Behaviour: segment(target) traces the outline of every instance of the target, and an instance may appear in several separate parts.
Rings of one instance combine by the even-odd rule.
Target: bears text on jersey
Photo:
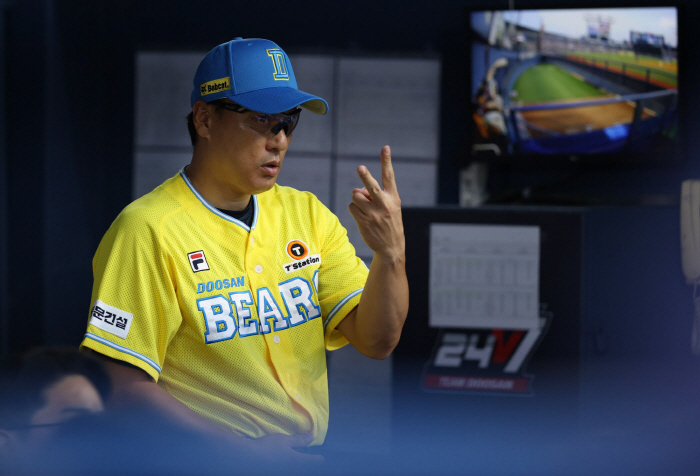
[[[237,334],[242,338],[260,334],[266,334],[291,328],[321,316],[320,308],[314,299],[314,291],[310,282],[300,276],[278,284],[279,296],[286,312],[283,311],[273,293],[266,287],[255,290],[256,296],[255,302],[250,290],[229,293],[228,296],[220,295],[211,296],[197,300],[197,306],[203,316],[206,330],[204,334],[205,342],[209,344],[231,339]]]

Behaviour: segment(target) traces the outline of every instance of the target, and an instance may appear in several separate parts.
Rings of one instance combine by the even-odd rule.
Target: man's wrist
[[[387,251],[375,252],[373,258],[373,263],[376,259],[379,264],[386,266],[397,267],[405,267],[405,253],[403,249],[397,250],[392,249]]]

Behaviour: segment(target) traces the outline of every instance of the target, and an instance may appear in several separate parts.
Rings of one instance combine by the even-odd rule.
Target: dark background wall
[[[589,7],[610,6],[612,2],[517,1],[445,0],[438,2],[377,1],[329,2],[235,2],[216,0],[194,2],[75,0],[45,0],[32,2],[0,1],[0,151],[2,159],[0,170],[0,354],[35,344],[78,343],[82,337],[90,301],[92,256],[101,237],[115,216],[131,200],[131,170],[134,129],[134,60],[136,51],[147,49],[204,51],[235,36],[271,38],[290,51],[359,54],[439,53],[443,62],[442,81],[439,204],[451,206],[458,203],[457,164],[463,162],[468,103],[465,8]],[[691,109],[699,101],[700,70],[690,43],[700,16],[700,6],[689,0],[679,0],[682,10],[679,27],[682,47],[682,88],[685,160],[676,165],[580,170],[568,184],[576,193],[594,198],[622,195],[628,199],[595,205],[633,207],[623,220],[597,220],[590,248],[593,290],[606,296],[583,305],[598,312],[597,317],[624,333],[626,317],[604,310],[623,308],[629,293],[614,294],[626,277],[625,269],[638,270],[648,259],[654,275],[637,275],[631,283],[642,296],[659,296],[650,306],[664,312],[669,298],[681,308],[671,325],[655,312],[648,319],[646,332],[628,345],[636,349],[645,349],[648,334],[667,333],[675,352],[687,355],[692,310],[690,290],[681,277],[677,204],[681,180],[700,176],[700,162],[696,154],[700,121]],[[520,170],[503,167],[490,171],[500,190],[558,180],[560,171]],[[613,244],[608,235],[624,221],[628,235]],[[645,317],[650,304],[632,304],[636,314]],[[666,3],[618,0],[618,4],[657,5]],[[648,256],[651,242],[660,252]],[[661,203],[644,198],[662,195]],[[624,247],[625,253],[615,254],[614,246]]]

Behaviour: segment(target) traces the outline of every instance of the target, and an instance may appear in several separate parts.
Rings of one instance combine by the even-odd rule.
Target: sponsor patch
[[[195,273],[201,271],[208,270],[210,269],[203,251],[202,250],[194,252],[188,253],[188,258],[192,269]]]
[[[283,265],[283,268],[287,274],[300,270],[308,266],[321,264],[321,258],[319,253],[314,255],[310,255],[305,257],[305,259],[296,261]]]
[[[309,247],[303,241],[299,240],[292,240],[288,242],[286,248],[287,254],[293,259],[298,260],[302,260],[307,257],[309,251]]]
[[[214,80],[203,83],[200,86],[200,95],[203,96],[231,89],[230,82],[230,77],[225,77],[218,79]]]
[[[89,324],[126,340],[133,319],[133,315],[127,312],[107,304],[98,299],[94,303]]]

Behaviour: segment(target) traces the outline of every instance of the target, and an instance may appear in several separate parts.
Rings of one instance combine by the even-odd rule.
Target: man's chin
[[[268,181],[266,181],[260,185],[257,189],[255,193],[256,195],[262,193],[263,193],[273,188],[276,182],[276,177],[270,177]]]

